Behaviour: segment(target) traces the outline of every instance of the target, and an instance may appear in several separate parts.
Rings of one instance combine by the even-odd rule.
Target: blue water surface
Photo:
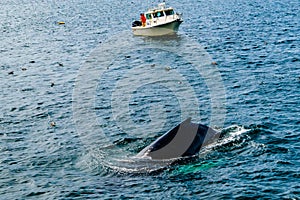
[[[183,14],[184,21],[176,36],[155,39],[133,36],[130,32],[131,21],[139,18],[139,13],[158,2],[147,1],[87,0],[58,1],[52,0],[36,1],[14,0],[1,0],[0,5],[0,101],[0,199],[179,199],[243,199],[247,198],[278,199],[298,199],[300,195],[300,154],[300,122],[299,118],[300,108],[299,96],[300,86],[300,31],[299,0],[270,1],[266,0],[231,0],[227,1],[213,0],[206,1],[194,0],[183,2],[175,0],[166,2]],[[164,167],[141,164],[131,158],[156,138],[180,122],[187,115],[191,115],[196,122],[212,126],[223,133],[219,142],[204,150],[195,158]],[[127,94],[131,98],[121,101]],[[204,68],[197,70],[197,63]],[[212,102],[221,102],[216,107]]]

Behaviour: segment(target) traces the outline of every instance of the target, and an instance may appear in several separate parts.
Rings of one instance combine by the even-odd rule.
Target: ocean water
[[[0,101],[0,199],[205,199],[300,199],[300,130],[299,125],[300,101],[300,62],[299,37],[300,27],[300,0],[265,1],[261,0],[208,1],[192,0],[184,3],[176,0],[167,2],[183,14],[184,21],[176,35],[156,38],[133,36],[130,31],[131,22],[139,17],[141,11],[158,2],[148,1],[97,1],[89,0],[49,1],[1,0],[0,5]],[[216,143],[202,150],[196,157],[169,166],[135,160],[134,155],[162,134],[189,116],[196,122],[208,125],[220,131],[223,135]]]

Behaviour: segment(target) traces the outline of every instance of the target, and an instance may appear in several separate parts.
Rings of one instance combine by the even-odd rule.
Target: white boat
[[[148,11],[144,13],[144,14],[146,18],[146,22],[144,26],[142,25],[141,21],[134,21],[132,24],[132,30],[134,35],[147,36],[159,36],[164,35],[171,34],[178,31],[180,25],[183,21],[181,15],[182,14],[175,13],[174,9],[171,7],[166,7],[166,3],[161,3],[157,5],[159,6],[158,7],[149,9]]]

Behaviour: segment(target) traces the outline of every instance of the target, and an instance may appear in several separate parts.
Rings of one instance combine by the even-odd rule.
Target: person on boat
[[[141,12],[140,17],[142,24],[142,26],[145,27],[146,23],[146,18],[143,12],[142,14]]]

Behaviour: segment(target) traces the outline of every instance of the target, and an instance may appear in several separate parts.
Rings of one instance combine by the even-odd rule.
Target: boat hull
[[[172,34],[178,31],[179,27],[182,22],[182,20],[178,19],[176,20],[165,24],[155,25],[157,26],[142,27],[140,26],[136,27],[132,27],[132,30],[134,35],[145,36],[158,36]]]

